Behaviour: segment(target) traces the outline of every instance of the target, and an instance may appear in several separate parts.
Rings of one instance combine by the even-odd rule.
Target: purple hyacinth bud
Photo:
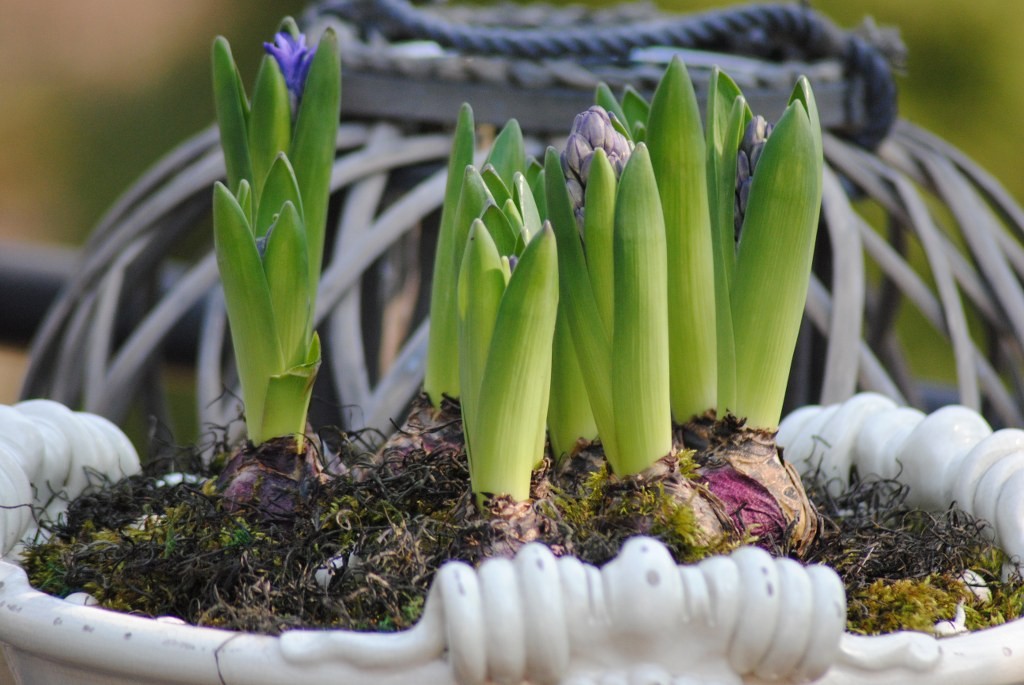
[[[574,178],[570,178],[566,180],[566,185],[570,199],[574,207],[582,207],[585,199],[583,186],[579,181]]]
[[[300,33],[297,38],[286,32],[280,32],[275,35],[274,43],[263,43],[267,53],[273,56],[278,64],[284,77],[288,89],[297,99],[301,97],[305,83],[316,49],[307,47],[305,35]]]
[[[606,147],[606,141],[609,137],[608,132],[612,130],[610,115],[602,107],[594,105],[586,111],[577,115],[574,121],[573,128],[577,134],[581,136],[589,142],[593,148]]]
[[[584,207],[585,190],[594,151],[599,148],[603,149],[616,175],[620,175],[631,153],[632,149],[630,141],[614,127],[611,115],[603,108],[595,105],[575,117],[571,131],[566,142],[566,147],[561,156],[561,163],[565,175],[578,225],[582,230]]]
[[[737,159],[737,175],[736,179],[734,224],[735,238],[739,240],[747,206],[750,188],[755,171],[766,142],[773,129],[773,125],[763,117],[757,114],[748,124],[740,144]]]
[[[571,134],[566,142],[566,147],[562,157],[563,170],[566,174],[568,178],[578,178],[585,182],[585,177],[582,172],[584,161],[589,159],[593,152],[593,148],[584,136],[576,134]]]

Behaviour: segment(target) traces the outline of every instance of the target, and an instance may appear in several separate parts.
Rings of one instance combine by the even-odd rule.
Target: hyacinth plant
[[[649,104],[632,91],[619,104],[606,89],[598,90],[598,106],[578,119],[565,154],[549,150],[545,165],[548,213],[558,237],[563,298],[605,456],[617,475],[639,474],[676,448],[696,448],[701,484],[714,503],[705,527],[714,529],[723,514],[739,528],[772,540],[803,545],[815,534],[816,517],[792,468],[783,462],[773,444],[807,291],[821,198],[822,152],[818,112],[807,80],[801,78],[774,129],[752,114],[737,86],[721,71],[712,73],[705,134],[691,81],[681,60],[672,61]],[[616,158],[626,146],[633,149],[616,184]],[[673,444],[673,418],[680,438]],[[613,277],[595,278],[595,268]]]
[[[543,456],[558,297],[555,239],[551,227],[543,224],[534,189],[539,184],[539,164],[527,161],[519,123],[512,119],[499,133],[480,167],[473,165],[474,125],[471,107],[463,105],[456,128],[442,213],[431,300],[431,323],[424,391],[429,404],[420,425],[451,426],[444,402],[457,399],[463,430],[437,439],[464,444],[470,466],[472,490],[477,493],[502,493],[520,501],[529,498],[531,472]]]
[[[562,153],[549,147],[542,165],[524,159],[517,125],[505,128],[481,172],[473,166],[472,114],[464,106],[453,146],[436,262],[425,391],[434,417],[416,424],[434,434],[432,446],[454,448],[464,439],[477,498],[501,494],[520,500],[528,496],[530,469],[545,456],[542,434],[546,420],[552,461],[562,466],[597,450],[619,478],[679,471],[678,459],[694,448],[696,478],[675,478],[674,494],[691,502],[706,533],[758,534],[769,545],[805,545],[815,534],[816,518],[794,470],[783,461],[773,443],[806,295],[821,198],[822,149],[818,112],[807,80],[801,78],[775,127],[752,114],[738,87],[719,70],[712,77],[705,132],[690,77],[678,58],[670,64],[650,102],[628,88],[620,103],[606,87],[598,88],[595,106],[577,117]],[[524,316],[500,298],[512,296],[517,278],[537,298],[544,284],[559,283],[552,332],[550,295],[530,305],[544,312],[544,325],[523,319],[516,328],[502,317]],[[554,236],[557,279],[536,266],[509,268],[519,256],[539,254],[549,227]],[[465,438],[452,428],[452,414],[461,409]],[[461,401],[446,410],[442,398]],[[450,430],[442,440],[433,431]]]
[[[213,87],[228,184],[216,183],[213,194],[215,251],[222,284],[245,411],[247,433],[252,449],[240,452],[227,466],[219,482],[229,503],[273,498],[270,510],[285,511],[290,507],[287,491],[291,485],[318,472],[318,465],[306,449],[306,419],[313,385],[320,363],[320,343],[312,325],[322,260],[331,168],[340,106],[340,63],[336,38],[329,29],[314,48],[310,48],[292,20],[286,18],[261,62],[250,102],[226,40],[219,36],[213,44]],[[281,451],[266,447],[278,443],[285,445]]]

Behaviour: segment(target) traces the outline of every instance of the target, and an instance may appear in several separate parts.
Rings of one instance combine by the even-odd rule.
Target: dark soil
[[[954,507],[937,514],[907,506],[908,488],[895,480],[860,478],[855,472],[848,487],[838,496],[828,495],[827,484],[820,476],[804,480],[809,494],[823,518],[824,530],[804,562],[826,564],[837,571],[846,585],[848,604],[848,630],[869,635],[910,629],[928,632],[937,621],[952,619],[958,605],[964,605],[967,629],[979,629],[1019,618],[1024,614],[1024,584],[1018,572],[1005,580],[1001,577],[1006,556],[984,536],[989,525]],[[964,570],[972,570],[991,593],[991,602],[981,602],[964,581]]]
[[[36,587],[59,596],[86,590],[109,608],[150,616],[172,615],[194,624],[275,634],[290,628],[319,626],[364,630],[396,630],[411,626],[418,618],[435,569],[450,558],[475,563],[493,554],[510,554],[530,540],[544,541],[558,554],[572,554],[598,566],[614,556],[625,539],[640,532],[662,538],[682,564],[752,541],[736,534],[709,540],[697,524],[692,510],[669,493],[698,470],[688,453],[662,460],[658,478],[618,480],[608,473],[597,449],[583,452],[556,475],[546,463],[534,478],[535,501],[523,504],[496,497],[485,502],[482,515],[473,502],[464,452],[446,440],[432,441],[430,453],[407,443],[398,458],[378,460],[357,434],[324,438],[330,458],[321,458],[333,479],[312,478],[292,505],[294,516],[265,516],[253,507],[227,511],[214,485],[216,470],[205,473],[206,484],[157,487],[157,477],[168,465],[151,465],[146,473],[81,496],[53,529],[49,543],[29,549],[23,563]],[[1021,614],[1021,583],[1001,584],[998,577],[1002,556],[982,539],[982,524],[955,510],[937,516],[905,507],[905,490],[895,481],[856,481],[840,497],[828,497],[824,483],[813,479],[806,486],[822,517],[817,541],[803,554],[803,561],[830,564],[848,585],[851,629],[872,632],[930,625],[940,618],[950,618],[958,602],[968,603],[969,622],[978,627],[1015,618]],[[972,605],[971,595],[958,578],[966,567],[978,571],[993,588],[995,600],[988,609]],[[325,589],[315,579],[329,567],[330,581]],[[451,420],[441,422],[441,436],[453,432]]]

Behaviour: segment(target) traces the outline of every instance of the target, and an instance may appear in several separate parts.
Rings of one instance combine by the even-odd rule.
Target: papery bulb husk
[[[717,423],[711,413],[676,429],[674,449],[642,473],[622,478],[611,475],[605,494],[612,499],[604,511],[622,511],[631,535],[652,534],[653,522],[640,515],[630,517],[626,504],[629,492],[652,485],[692,512],[697,530],[693,544],[714,548],[725,541],[744,542],[751,540],[773,553],[802,553],[815,538],[819,520],[793,467],[781,459],[772,432],[749,429],[733,417]],[[468,492],[468,470],[466,477],[467,494],[451,516],[464,528],[464,540],[474,551],[472,558],[511,557],[526,543],[541,540],[558,553],[574,553],[575,541],[565,522],[553,517],[547,499],[555,491],[563,493],[584,492],[587,479],[608,469],[600,440],[582,445],[553,468],[549,458],[534,473],[529,501],[516,501],[505,495],[477,497]],[[466,460],[458,402],[447,400],[436,410],[423,394],[416,399],[403,426],[378,452],[378,462],[385,476],[398,475],[413,463],[430,465]],[[695,449],[694,465],[680,455],[683,450]]]
[[[758,544],[772,551],[794,552],[798,556],[807,550],[816,537],[819,527],[819,516],[806,494],[799,476],[792,464],[784,460],[775,442],[775,432],[745,426],[742,420],[730,415],[719,421],[710,412],[677,428],[677,440],[695,452],[694,459],[698,467],[699,480],[722,505],[734,524],[758,537]]]
[[[379,461],[388,473],[397,474],[404,470],[404,466],[411,460],[421,460],[425,454],[432,454],[439,451],[454,454],[464,449],[464,442],[461,413],[458,401],[447,397],[443,398],[439,409],[434,407],[426,393],[420,393],[413,401],[406,419],[397,432],[393,434],[377,452]]]
[[[328,477],[317,458],[320,452],[318,442],[307,438],[302,453],[296,450],[295,437],[283,437],[269,440],[257,446],[249,444],[239,449],[229,460],[217,480],[217,489],[221,496],[224,508],[230,512],[242,513],[253,512],[266,521],[283,520],[294,516]]]
[[[541,512],[535,500],[517,501],[506,495],[487,497],[479,508],[479,513],[485,518],[488,529],[481,541],[480,558],[500,557],[511,558],[526,544],[536,541],[545,541],[557,557],[566,552],[563,546],[552,540],[557,539],[556,522]]]
[[[592,473],[604,469],[607,464],[600,439],[590,441],[580,438],[577,442],[572,451],[556,464],[554,476],[562,487],[574,490],[579,488],[582,484]]]
[[[641,474],[630,478],[650,484],[659,483],[667,494],[677,502],[686,506],[693,513],[698,533],[694,542],[703,546],[717,545],[724,540],[743,541],[751,531],[733,515],[733,510],[702,482],[686,476],[680,470],[679,446],[674,446],[672,453],[661,458]],[[648,531],[641,531],[637,534],[649,534]]]
[[[791,465],[782,460],[775,445],[773,433],[747,428],[732,416],[719,423],[709,414],[675,430],[673,451],[639,474],[618,480],[639,485],[660,485],[666,494],[692,511],[699,531],[698,545],[714,545],[723,540],[743,541],[754,537],[754,543],[773,553],[803,553],[814,539],[818,529],[818,515],[806,495],[799,477]],[[561,463],[553,477],[557,484],[570,490],[578,488],[589,475],[606,467],[600,441],[596,441]],[[680,472],[680,451],[695,449],[696,474]],[[639,528],[636,535],[650,532]]]
[[[455,468],[465,469],[466,494],[451,513],[452,521],[457,522],[462,530],[461,539],[466,557],[474,559],[497,557],[512,557],[527,543],[543,539],[558,555],[564,551],[557,541],[556,523],[542,512],[537,502],[549,493],[549,460],[545,459],[541,467],[535,470],[531,481],[531,500],[517,501],[506,495],[488,495],[478,498],[469,491],[469,474],[466,459],[462,418],[458,401],[445,397],[439,409],[434,407],[424,392],[414,399],[403,426],[377,451],[377,466],[384,477],[400,476],[415,465],[432,469],[449,471]],[[356,479],[366,474],[353,467],[352,474]]]

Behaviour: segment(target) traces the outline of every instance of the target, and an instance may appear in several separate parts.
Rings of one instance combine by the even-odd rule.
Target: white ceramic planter
[[[562,683],[566,685],[733,685],[775,682],[996,684],[1024,682],[1024,627],[1016,624],[940,640],[914,632],[870,639],[844,634],[845,601],[841,584],[833,571],[773,558],[752,547],[690,566],[676,566],[660,542],[639,537],[629,542],[617,558],[599,570],[572,559],[555,559],[543,545],[529,545],[513,560],[490,560],[476,570],[456,561],[443,566],[432,586],[421,621],[411,630],[383,635],[340,631],[291,631],[278,638],[187,626],[173,620],[143,619],[57,599],[33,590],[13,560],[0,560],[0,643],[15,681],[24,685],[68,683],[115,685],[332,683],[401,684]],[[11,410],[35,424],[35,437],[5,441],[24,451],[17,457],[0,456],[0,495],[4,502],[26,501],[26,484],[40,463],[54,469],[48,481],[78,487],[77,468],[106,458],[104,473],[132,472],[138,465],[133,449],[108,423],[46,403],[26,403]],[[882,459],[873,446],[910,461],[930,452],[943,455],[943,464],[986,464],[995,469],[991,458],[950,457],[954,450],[938,451],[905,425],[900,440],[869,437],[869,424],[843,418],[851,436],[829,421],[844,411],[883,420],[885,412],[901,411],[871,396],[862,396],[839,408],[802,410],[786,421],[780,434],[792,459],[808,462],[823,456],[820,435],[827,435],[837,474],[847,459]],[[923,432],[949,443],[947,430],[960,438],[957,449],[972,455],[992,433],[976,414],[957,411],[940,416]],[[17,508],[0,510],[5,550],[33,524]],[[83,433],[96,433],[107,445],[84,458],[76,453]],[[980,465],[977,482],[986,480]]]

